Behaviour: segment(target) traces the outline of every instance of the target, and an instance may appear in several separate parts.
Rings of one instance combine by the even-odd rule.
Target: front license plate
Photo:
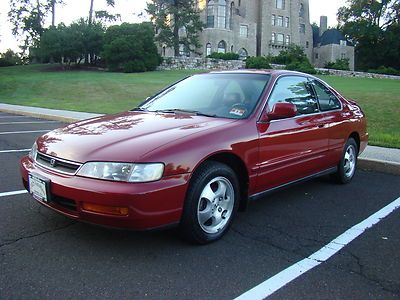
[[[49,181],[32,174],[29,174],[29,191],[32,196],[36,199],[47,203],[49,200],[49,192],[48,194],[49,186]]]

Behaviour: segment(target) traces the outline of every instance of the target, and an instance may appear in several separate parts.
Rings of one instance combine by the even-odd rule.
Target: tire
[[[228,230],[237,211],[240,198],[239,185],[236,174],[231,168],[224,164],[212,161],[208,161],[201,165],[192,177],[186,197],[180,225],[180,232],[183,238],[187,241],[198,244],[206,244],[220,239]]]
[[[355,174],[357,166],[358,154],[358,147],[356,142],[353,138],[349,138],[345,145],[341,159],[337,167],[337,172],[333,176],[336,182],[342,184],[346,184],[350,182],[353,178]]]

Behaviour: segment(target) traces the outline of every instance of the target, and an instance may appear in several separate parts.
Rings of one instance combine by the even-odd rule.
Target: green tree
[[[55,8],[57,3],[62,3],[62,0],[10,0],[10,10],[8,13],[9,20],[12,24],[12,28],[13,34],[23,36],[24,40],[23,50],[26,50],[30,46],[37,44],[40,40],[40,38],[44,31],[44,25],[45,19],[51,10],[53,26],[55,21]]]
[[[356,68],[363,69],[374,68],[389,62],[385,60],[383,53],[390,52],[392,45],[387,43],[385,39],[390,37],[385,35],[386,31],[395,28],[395,24],[399,24],[400,20],[400,2],[396,0],[348,0],[346,6],[340,8],[337,15],[339,20],[339,29],[356,44]]]
[[[126,72],[134,72],[154,70],[160,63],[160,58],[157,52],[157,48],[154,41],[154,32],[151,23],[133,24],[123,23],[123,24],[109,27],[106,32],[104,40],[104,50],[102,53],[102,57],[105,61],[108,67],[112,70],[122,70]]]
[[[156,39],[158,42],[164,44],[168,47],[173,47],[175,56],[179,56],[181,44],[187,51],[196,52],[196,49],[201,47],[199,40],[199,32],[203,31],[204,24],[201,22],[199,12],[196,5],[197,1],[193,0],[152,0],[148,2],[146,10],[155,26],[157,34]]]

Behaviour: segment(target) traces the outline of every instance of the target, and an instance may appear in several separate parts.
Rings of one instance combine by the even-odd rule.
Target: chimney
[[[326,31],[328,27],[327,28],[327,23],[328,21],[327,16],[321,16],[320,19],[320,36],[322,36],[322,34]]]

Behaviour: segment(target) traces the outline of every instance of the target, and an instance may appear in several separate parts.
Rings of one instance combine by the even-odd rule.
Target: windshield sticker
[[[242,116],[244,115],[246,111],[245,109],[237,108],[233,108],[229,113],[233,115]]]

